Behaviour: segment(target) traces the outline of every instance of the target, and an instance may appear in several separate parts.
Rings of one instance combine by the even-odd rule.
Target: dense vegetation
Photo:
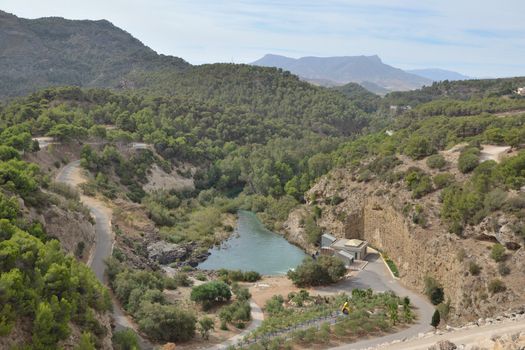
[[[478,99],[510,95],[519,87],[525,86],[525,78],[521,77],[516,78],[488,79],[449,81],[436,82],[429,86],[416,90],[401,92],[392,92],[385,97],[385,102],[396,105],[410,105],[413,107],[428,102],[445,98],[457,100],[469,100],[473,98]]]
[[[113,258],[108,263],[108,274],[112,288],[126,311],[133,315],[139,327],[143,332],[154,340],[170,342],[190,340],[194,335],[196,328],[196,318],[193,312],[168,302],[163,292],[164,288],[176,288],[176,282],[157,273],[147,271],[130,269],[124,266]]]
[[[192,67],[179,59],[159,56],[105,21],[74,24],[61,19],[19,20],[0,12],[1,25],[20,29],[39,42],[45,37],[37,55],[26,54],[21,62],[2,56],[0,62],[7,73],[0,77],[0,97],[17,95],[46,85],[112,86],[133,88],[126,92],[71,87],[49,88],[0,106],[0,335],[7,335],[21,323],[29,323],[35,349],[53,349],[77,327],[82,331],[80,342],[86,349],[98,343],[106,331],[96,317],[110,308],[107,291],[97,282],[93,274],[71,256],[66,256],[40,223],[27,218],[27,212],[58,204],[65,197],[71,210],[82,211],[77,194],[52,183],[36,166],[21,160],[39,148],[34,136],[51,136],[64,144],[84,144],[81,152],[82,166],[93,175],[82,191],[87,194],[99,193],[111,199],[122,198],[142,204],[150,219],[159,227],[160,237],[173,243],[196,241],[209,245],[217,243],[216,229],[232,232],[233,228],[222,223],[226,214],[242,209],[254,211],[269,227],[279,229],[291,210],[305,200],[304,195],[316,180],[335,167],[346,167],[355,173],[355,180],[366,182],[375,179],[408,189],[415,201],[439,190],[442,219],[453,233],[462,234],[467,225],[478,223],[495,210],[521,216],[525,207],[524,195],[514,191],[525,185],[525,152],[498,163],[490,161],[479,164],[481,142],[519,147],[525,143],[525,114],[499,117],[487,113],[523,110],[525,101],[511,92],[525,83],[523,78],[439,83],[415,92],[391,93],[384,100],[352,84],[336,89],[316,88],[281,70],[243,65],[219,64]],[[193,337],[198,328],[204,339],[213,325],[206,319],[197,320],[194,312],[168,301],[163,289],[190,285],[187,275],[180,273],[170,280],[158,273],[134,270],[122,262],[110,260],[108,271],[112,287],[127,312],[134,316],[142,332],[157,341],[185,341]],[[353,299],[356,312],[334,329],[297,333],[293,339],[305,343],[313,336],[324,340],[332,331],[340,336],[357,335],[388,329],[399,321],[397,306],[403,304],[406,322],[412,319],[410,307],[395,296],[357,292]],[[230,323],[241,329],[250,320],[249,293],[230,282],[258,280],[258,274],[233,271],[219,271],[220,281],[209,282],[193,288],[192,299],[207,308],[235,299],[220,310],[221,329]],[[336,309],[340,300],[330,302],[328,307],[301,308],[313,300],[302,292],[287,298],[274,298],[266,307],[271,316],[261,332],[296,323],[298,310],[302,321]],[[339,280],[346,271],[341,262],[322,256],[316,261],[308,259],[288,276],[299,286],[327,284]],[[195,190],[160,190],[147,193],[143,188],[153,165],[167,173],[176,172],[195,181]],[[450,163],[438,152],[465,142],[458,159],[459,179],[452,174]],[[315,212],[303,221],[309,244],[317,244],[321,232]],[[433,280],[427,280],[427,292],[433,303],[444,309],[443,288]],[[507,273],[505,247],[494,245],[491,254],[502,276]],[[426,226],[424,207],[408,203],[404,209],[416,224]],[[427,170],[413,166],[400,172],[395,170],[405,156],[414,161],[426,159]],[[105,45],[92,47],[89,40],[76,39],[74,45],[66,49],[77,31],[83,37],[106,36]],[[121,333],[114,335],[115,346],[130,347],[137,342],[133,334]],[[14,42],[7,31],[1,31],[0,38],[23,53],[29,48]],[[500,279],[492,280],[488,291],[500,294],[506,287]],[[132,150],[130,142],[146,142],[146,150]],[[512,229],[525,239],[525,226],[519,223]],[[39,72],[19,70],[20,65],[38,67]],[[472,275],[480,274],[480,268],[473,265],[468,269]],[[343,199],[334,195],[327,203],[335,205]],[[69,55],[80,50],[88,55]],[[379,313],[367,313],[377,307]]]
[[[286,299],[279,295],[272,297],[265,306],[264,311],[269,315],[260,327],[250,335],[249,340],[255,340],[257,344],[246,347],[252,349],[264,348],[273,349],[291,349],[294,344],[320,347],[334,339],[343,340],[353,337],[364,337],[390,330],[394,326],[413,322],[414,316],[408,297],[403,299],[391,293],[381,293],[373,294],[371,289],[366,290],[354,289],[351,298],[344,294],[329,297],[311,296],[304,289],[298,293],[290,293]],[[339,318],[333,327],[327,322],[323,323],[323,317],[335,314],[346,301],[350,303],[350,315]],[[295,328],[296,330],[287,332],[287,330]]]
[[[22,125],[0,128],[0,210],[0,336],[8,336],[15,327],[28,326],[32,333],[33,349],[55,349],[58,343],[70,336],[72,324],[85,332],[83,340],[86,344],[97,345],[108,330],[99,321],[100,314],[110,310],[111,304],[107,290],[101,285],[89,268],[80,263],[71,255],[66,256],[61,249],[58,241],[51,239],[40,222],[28,218],[23,214],[29,208],[40,210],[54,204],[59,206],[62,200],[57,194],[64,196],[63,200],[71,203],[70,208],[81,210],[78,199],[71,195],[61,191],[47,180],[36,165],[21,160],[21,152],[34,150],[35,146],[27,129]],[[41,191],[45,186],[50,192]]]

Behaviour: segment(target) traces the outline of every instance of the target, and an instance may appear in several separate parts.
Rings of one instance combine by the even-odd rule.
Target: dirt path
[[[95,245],[89,256],[88,265],[92,269],[96,276],[102,283],[107,285],[107,278],[105,274],[105,260],[111,256],[114,242],[114,235],[111,228],[111,223],[112,211],[102,202],[98,199],[82,195],[80,199],[83,204],[90,210],[91,214],[95,220],[95,230],[96,234]],[[67,184],[74,188],[87,181],[82,174],[79,159],[66,165],[56,176],[56,181]],[[117,302],[113,299],[113,316],[117,331],[128,328],[136,330],[136,328],[128,318]],[[146,340],[139,336],[140,345],[143,350],[153,349],[153,345]]]
[[[510,146],[485,145],[481,145],[482,149],[480,155],[480,160],[481,162],[489,160],[493,160],[499,163],[501,160],[504,154],[508,152],[511,148]]]

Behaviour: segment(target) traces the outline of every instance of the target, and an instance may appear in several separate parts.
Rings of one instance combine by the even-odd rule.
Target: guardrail
[[[336,312],[332,312],[328,315],[315,318],[272,332],[269,332],[258,336],[256,335],[252,338],[248,338],[248,336],[234,344],[229,348],[237,349],[241,349],[245,346],[247,346],[262,342],[270,341],[272,339],[277,337],[281,337],[301,329],[305,329],[315,327],[319,330],[322,324],[327,323],[334,325],[340,321],[341,317],[347,316],[343,312],[339,311],[334,311]],[[291,338],[289,336],[284,339],[285,341]]]

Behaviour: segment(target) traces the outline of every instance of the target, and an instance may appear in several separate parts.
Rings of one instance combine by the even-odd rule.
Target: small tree
[[[95,345],[93,337],[91,333],[86,332],[82,333],[82,334],[78,344],[75,349],[76,350],[96,350]]]
[[[395,326],[399,319],[398,310],[398,306],[396,302],[393,302],[388,305],[388,314],[391,321],[394,326]]]
[[[198,322],[199,327],[198,328],[201,335],[203,339],[208,340],[210,331],[214,329],[214,322],[211,318],[207,317],[202,317]]]
[[[432,304],[437,305],[441,303],[444,299],[444,293],[443,289],[439,283],[438,281],[433,278],[429,276],[425,278],[425,293],[429,298],[431,300]]]
[[[435,310],[435,311],[432,317],[431,322],[431,327],[432,325],[436,329],[440,322],[440,314],[438,310]]]
[[[471,171],[477,167],[479,163],[479,149],[475,148],[468,148],[461,153],[458,159],[458,169],[463,173],[467,173]]]
[[[499,262],[504,260],[505,256],[505,248],[499,243],[497,243],[493,245],[491,252],[491,257],[494,261]]]
[[[114,350],[136,350],[140,349],[139,341],[137,335],[134,330],[128,328],[123,330],[113,333],[112,342]]]
[[[433,169],[439,169],[443,168],[446,164],[446,161],[443,156],[439,154],[436,154],[429,157],[428,157],[426,162],[429,167]]]
[[[488,286],[488,290],[493,294],[494,294],[505,291],[506,289],[506,287],[502,280],[497,279],[495,279],[491,281]]]
[[[231,291],[229,286],[225,283],[221,281],[212,281],[192,288],[190,299],[193,301],[202,303],[204,307],[208,307],[212,305],[211,304],[219,302],[227,301],[231,299]]]
[[[470,261],[469,264],[469,271],[471,274],[471,275],[475,276],[479,275],[480,271],[481,271],[481,267],[474,262],[475,261]]]

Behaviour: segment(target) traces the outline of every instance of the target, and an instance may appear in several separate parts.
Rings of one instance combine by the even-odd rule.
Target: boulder
[[[148,245],[147,250],[149,259],[158,262],[159,264],[166,265],[178,261],[183,260],[187,258],[189,254],[188,248],[182,245],[174,244],[162,241],[160,241],[152,244]]]
[[[442,340],[427,349],[430,350],[456,350],[457,348],[457,346],[453,343],[449,341],[445,340]]]

